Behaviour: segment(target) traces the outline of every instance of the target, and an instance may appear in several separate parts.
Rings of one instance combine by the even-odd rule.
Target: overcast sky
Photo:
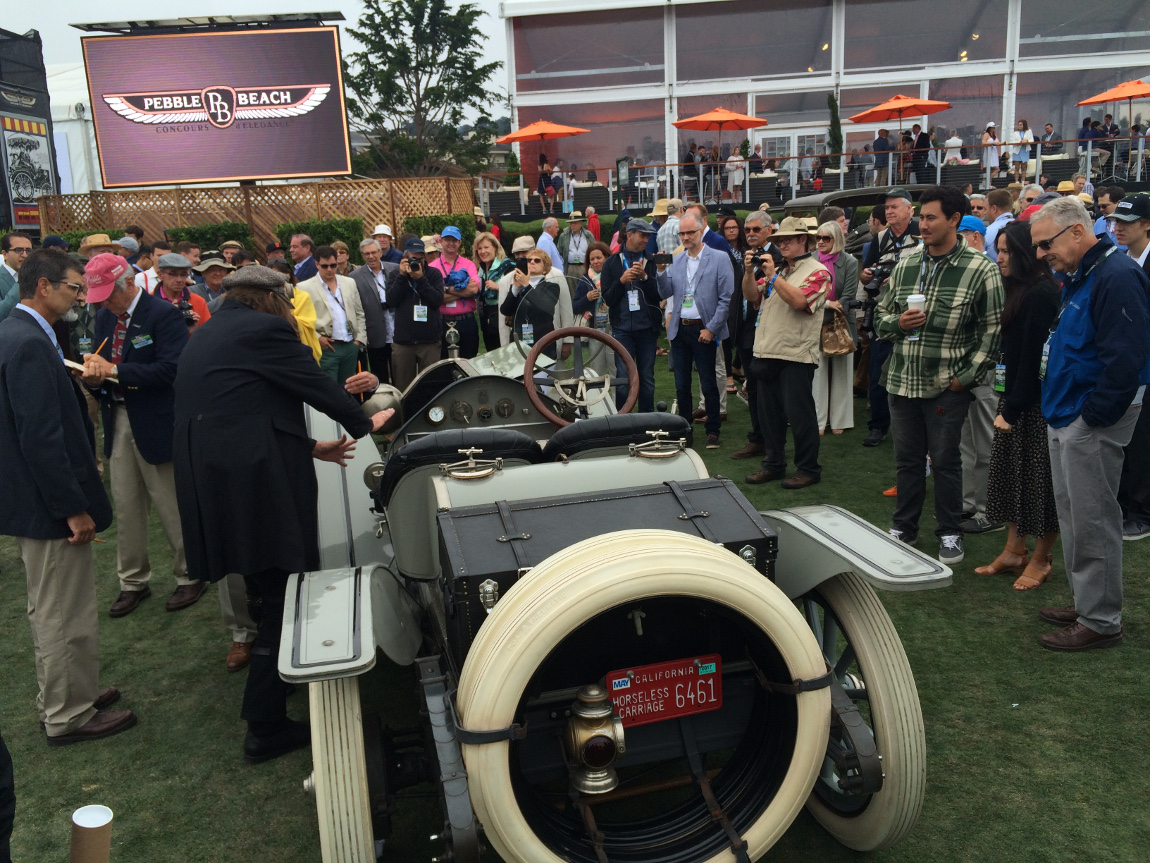
[[[40,0],[5,0],[1,27],[20,34],[34,28],[40,32],[43,40],[45,63],[82,63],[80,39],[82,32],[68,25],[74,23],[115,22],[151,18],[157,15],[156,0],[118,0],[114,3],[94,4],[89,0]],[[188,0],[182,3],[162,4],[164,18],[222,15],[254,15],[278,13],[341,11],[347,20],[340,27],[357,23],[364,6],[355,0],[224,0]],[[480,27],[489,37],[484,46],[485,59],[504,61],[506,56],[505,22],[498,15],[499,0],[471,0],[487,14],[480,20]],[[345,31],[341,31],[341,47],[346,55],[358,47]],[[492,81],[501,89],[506,89],[505,71],[500,70]],[[452,0],[452,6],[459,6],[457,0]]]

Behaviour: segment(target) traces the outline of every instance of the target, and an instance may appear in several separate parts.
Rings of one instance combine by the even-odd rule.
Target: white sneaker
[[[962,562],[964,558],[964,548],[962,535],[957,534],[945,535],[940,538],[939,561],[947,565],[952,565]]]

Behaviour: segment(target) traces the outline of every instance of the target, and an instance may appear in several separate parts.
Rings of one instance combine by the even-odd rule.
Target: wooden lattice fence
[[[405,218],[470,211],[474,205],[471,178],[436,177],[368,180],[343,180],[301,184],[111,191],[41,197],[39,201],[42,234],[97,230],[134,224],[142,226],[146,237],[163,237],[165,229],[226,221],[247,222],[258,250],[276,239],[275,228],[280,223],[322,219],[361,218],[368,232],[375,224],[389,224],[397,234]]]

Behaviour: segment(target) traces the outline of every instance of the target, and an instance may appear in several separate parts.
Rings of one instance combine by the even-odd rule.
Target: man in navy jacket
[[[1052,473],[1067,572],[1074,595],[1074,606],[1041,608],[1040,617],[1065,628],[1042,636],[1042,644],[1049,649],[1071,651],[1114,646],[1122,641],[1122,517],[1117,495],[1123,463],[1123,448],[1132,439],[1150,374],[1150,280],[1136,261],[1117,251],[1109,236],[1095,237],[1092,220],[1078,197],[1065,197],[1047,204],[1031,217],[1032,240],[1039,255],[1056,271],[1068,274],[1063,289],[1063,309],[1046,344],[1041,365],[1043,414],[1047,422]]]
[[[52,326],[75,305],[83,305],[86,291],[82,269],[62,250],[39,250],[29,255],[20,270],[21,301],[0,325],[0,497],[0,533],[16,537],[27,572],[28,604],[39,690],[37,706],[50,746],[102,738],[134,726],[137,718],[129,711],[104,711],[120,694],[112,687],[99,691],[98,619],[91,541],[112,522],[112,510],[96,467],[91,426],[79,388],[68,375]],[[0,802],[10,803],[10,796],[0,791]]]
[[[84,383],[99,390],[104,428],[104,451],[111,469],[111,487],[117,510],[117,565],[121,591],[108,613],[119,618],[133,611],[150,593],[151,568],[148,553],[149,509],[154,506],[171,547],[177,587],[165,607],[172,612],[196,603],[207,584],[189,579],[177,505],[172,460],[174,389],[177,361],[188,339],[188,325],[181,310],[162,298],[140,290],[118,256],[100,254],[91,259],[86,267],[89,303],[104,305],[96,317],[95,342],[100,346],[97,355],[86,357]]]

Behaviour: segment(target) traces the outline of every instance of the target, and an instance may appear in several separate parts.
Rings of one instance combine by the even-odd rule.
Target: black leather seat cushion
[[[468,458],[458,450],[473,448],[483,451],[474,455],[478,459],[517,459],[537,464],[542,458],[542,450],[536,441],[518,430],[494,428],[469,428],[437,431],[399,447],[388,459],[376,493],[377,500],[385,507],[397,483],[411,469],[429,465],[454,463]]]
[[[655,412],[618,414],[578,421],[558,430],[543,449],[543,461],[553,461],[561,454],[569,457],[591,449],[626,446],[632,443],[643,443],[652,440],[648,431],[665,431],[669,433],[668,440],[686,440],[689,446],[692,442],[692,425],[684,418],[676,414]]]

